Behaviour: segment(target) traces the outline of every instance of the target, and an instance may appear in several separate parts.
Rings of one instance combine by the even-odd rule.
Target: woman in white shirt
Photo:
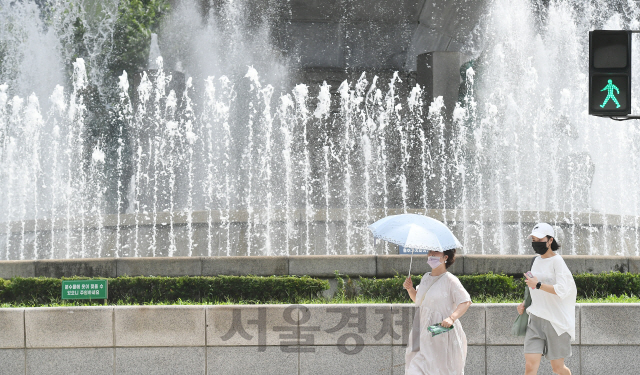
[[[550,362],[555,374],[570,375],[571,371],[566,366],[564,362],[567,357],[571,356],[571,343],[575,338],[575,309],[577,290],[572,274],[561,256],[553,252],[560,247],[555,240],[553,227],[546,223],[539,223],[534,228],[530,236],[534,250],[539,255],[534,261],[531,271],[531,277],[525,276],[527,286],[531,289],[532,304],[526,310],[529,315],[529,321],[525,338],[524,350],[525,356],[525,375],[536,375],[543,354]],[[518,314],[524,313],[524,302],[518,306]]]
[[[415,317],[414,327],[419,324],[419,332],[410,331],[405,357],[405,375],[463,375],[467,351],[467,343],[466,336],[458,319],[465,313],[471,304],[470,296],[464,288],[457,277],[445,270],[455,262],[455,249],[442,252],[429,251],[428,263],[433,271],[424,275],[416,291],[413,287],[411,279],[407,278],[403,285],[410,297],[419,308],[419,317]],[[432,337],[427,328],[438,323],[443,327],[455,326],[452,330]]]

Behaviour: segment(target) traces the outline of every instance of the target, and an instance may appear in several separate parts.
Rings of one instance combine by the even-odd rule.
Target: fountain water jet
[[[68,91],[58,85],[46,106],[38,101],[44,95],[14,95],[24,90],[0,84],[0,259],[148,256],[359,254],[385,254],[395,250],[385,244],[374,246],[365,226],[388,214],[412,212],[429,214],[446,222],[466,244],[465,253],[528,254],[524,238],[533,223],[545,220],[564,229],[563,254],[607,254],[640,255],[638,224],[640,209],[638,126],[613,126],[606,120],[586,116],[584,74],[587,30],[607,23],[619,28],[637,26],[640,12],[633,4],[623,18],[604,1],[596,2],[604,17],[577,1],[555,1],[536,14],[527,0],[497,1],[489,8],[482,26],[483,48],[472,63],[463,69],[464,82],[456,108],[444,108],[443,97],[424,104],[424,88],[416,86],[411,73],[360,73],[335,85],[296,83],[289,88],[270,78],[280,62],[264,76],[237,61],[216,55],[214,69],[198,60],[198,56],[213,57],[198,36],[183,55],[174,53],[168,36],[193,9],[182,4],[155,40],[167,56],[152,58],[157,70],[123,73],[114,85],[113,143],[106,137],[94,137],[90,93],[96,85],[105,92],[103,63],[109,53],[75,61]],[[214,37],[217,47],[228,46],[218,32],[242,14],[235,3],[221,12],[231,17],[220,23],[194,23],[193,30]],[[250,56],[257,53],[257,44],[243,41],[235,25],[229,31]],[[184,87],[176,84],[178,75],[163,66],[183,66],[188,77]],[[268,42],[266,29],[258,28],[259,41]],[[110,30],[111,19],[104,19],[101,30]],[[265,47],[271,56],[278,56],[270,46]]]

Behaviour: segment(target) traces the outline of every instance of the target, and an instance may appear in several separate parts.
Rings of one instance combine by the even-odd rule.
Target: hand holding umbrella
[[[404,282],[403,285],[404,289],[409,289],[413,288],[413,284],[411,279],[409,275]]]

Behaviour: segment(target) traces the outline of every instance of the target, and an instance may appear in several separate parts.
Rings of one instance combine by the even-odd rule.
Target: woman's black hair
[[[456,249],[450,249],[452,250],[447,250],[443,252],[444,253],[442,254],[447,256],[447,260],[445,262],[445,267],[448,268],[452,265],[453,265],[455,261],[455,257]]]
[[[558,241],[556,241],[554,237],[548,236],[546,237],[552,239],[551,248],[551,250],[555,251],[559,249],[562,246],[556,242]]]

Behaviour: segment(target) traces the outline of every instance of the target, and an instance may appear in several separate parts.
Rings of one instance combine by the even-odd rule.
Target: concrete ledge
[[[72,307],[64,308],[31,308],[25,309],[25,332],[27,348],[57,348],[104,347],[110,347],[114,345],[113,334],[113,307]]]
[[[280,347],[274,346],[267,346],[262,349],[254,346],[230,346],[226,347],[207,347],[208,375],[217,375],[221,374],[230,375],[265,374],[292,375],[298,375],[298,350],[284,352]]]
[[[486,349],[484,345],[468,345],[467,350],[467,356],[465,366],[465,375],[486,375]],[[404,371],[400,373],[404,375]]]
[[[202,257],[202,276],[233,275],[239,276],[244,275],[268,276],[275,275],[289,275],[289,266],[288,257],[282,256],[251,256],[247,257],[239,256],[231,256],[229,257],[222,256],[218,257]]]
[[[586,263],[587,256],[571,255],[561,255],[567,265],[569,269],[573,274],[588,273]]]
[[[115,353],[115,373],[113,367],[109,368],[111,374],[152,375],[165,374],[180,375],[205,374],[206,355],[204,347],[145,347],[143,348],[116,348]]]
[[[586,272],[598,274],[598,273],[614,271],[625,272],[629,272],[629,258],[621,256],[595,256],[591,257],[585,257]]]
[[[487,317],[487,313],[486,304],[472,304],[464,315],[460,319],[460,323],[461,323],[466,336],[468,345],[485,345],[487,338],[487,331],[486,327]]]
[[[361,276],[364,277],[372,277],[376,276],[376,255],[347,256],[338,255],[334,256],[289,256],[289,274],[294,275],[306,275],[314,277],[334,277],[334,271],[338,270],[341,274],[353,277]]]
[[[403,275],[407,274],[411,260],[411,255],[377,255],[376,273],[376,277],[392,277],[398,274]],[[426,255],[414,255],[413,260],[411,273],[414,275],[421,275],[431,271],[431,267],[427,264],[428,256]],[[464,263],[465,257],[460,255],[456,255],[454,264],[449,267],[448,271],[456,275],[463,274],[464,270]]]
[[[584,375],[595,374],[637,374],[640,367],[640,346],[583,346],[581,349],[582,366]]]
[[[0,311],[0,348],[24,348],[25,343],[24,336],[24,309],[1,308]]]
[[[283,342],[299,344],[299,338],[296,334],[298,327],[300,309],[296,308],[297,305],[263,305],[231,306],[220,305],[206,307],[207,335],[207,346],[278,346]],[[282,332],[277,334],[267,335],[267,332]]]
[[[104,258],[100,259],[79,259],[57,260],[40,260],[35,262],[35,276],[40,277],[59,278],[76,276],[112,278],[117,276],[116,267],[116,259],[110,258]]]
[[[403,374],[406,337],[411,327],[414,308],[413,304],[354,304],[326,305],[146,306],[79,308],[54,308],[0,309],[0,325],[20,325],[19,315],[24,311],[26,344],[10,349],[0,349],[0,375],[20,373],[56,374],[81,373],[156,374],[160,373],[183,374],[205,373],[205,365],[209,374],[245,374],[258,369],[259,373],[306,374],[344,373],[355,374]],[[608,370],[631,375],[640,364],[640,330],[634,322],[640,321],[640,304],[579,304],[576,309],[576,331],[582,335],[572,346],[573,355],[565,361],[574,374],[597,374]],[[511,324],[516,317],[515,304],[474,304],[461,320],[469,344],[465,374],[504,375],[522,372],[524,366],[522,338],[510,336]],[[543,359],[539,373],[551,373],[549,362]],[[3,328],[0,340],[8,339]]]
[[[394,323],[397,327],[394,328],[395,335],[392,338],[392,345],[397,346],[402,346],[406,347],[409,339],[409,335],[412,327],[412,322],[415,315],[416,306],[412,303],[410,304],[391,304],[391,310],[394,317]]]
[[[0,278],[5,279],[9,279],[15,277],[21,277],[26,278],[31,277],[35,277],[35,261],[26,260],[22,261],[18,260],[16,261],[0,261]]]
[[[629,260],[629,272],[636,273],[640,273],[640,257],[630,257]]]
[[[516,308],[518,304],[514,303],[507,303],[503,304],[498,303],[494,304],[484,304],[486,307],[486,345],[524,345],[524,337],[518,337],[511,335],[511,328],[518,315]],[[571,344],[581,344],[581,339],[580,332],[581,322],[580,309],[585,304],[578,304],[575,309],[576,331],[575,341]]]
[[[205,346],[205,309],[199,306],[128,306],[115,309],[115,346],[120,347],[153,346],[159,347],[166,346]]]
[[[464,269],[463,273],[467,275],[485,273],[491,272],[495,273],[516,274],[521,274],[529,270],[535,254],[529,255],[513,255],[509,256],[493,255],[465,255],[464,260]]]
[[[524,373],[525,368],[524,353],[524,349],[523,345],[511,346],[486,346],[486,375],[505,374],[517,374]],[[572,356],[564,360],[566,365],[569,367],[573,375],[585,374],[586,375],[603,373],[595,371],[593,372],[581,365],[581,347],[573,345],[572,348]],[[538,374],[553,374],[549,361],[543,358],[541,362]]]
[[[25,349],[0,349],[0,375],[6,375],[25,374]]]
[[[321,345],[336,346],[344,339],[343,335],[350,335],[352,341],[344,341],[353,344],[358,345],[357,339],[361,345],[391,345],[393,337],[402,335],[402,329],[397,329],[403,326],[410,327],[412,317],[407,320],[402,320],[402,315],[392,312],[392,304],[377,304],[373,306],[364,304],[338,304],[334,305],[305,305],[305,310],[301,310],[301,324],[303,317],[309,317],[305,324],[311,327],[318,327],[318,331],[315,335],[313,343],[305,342],[301,339],[300,345]],[[386,330],[390,327],[394,328],[393,332]]]
[[[404,346],[392,346],[392,364],[391,375],[405,375],[405,365],[406,345]]]
[[[188,276],[200,276],[202,272],[201,257],[174,257],[172,258],[117,258],[117,276],[167,276],[171,277]]]
[[[582,344],[591,345],[640,345],[640,327],[637,322],[640,322],[640,308],[635,304],[581,304],[581,320]]]
[[[524,345],[524,337],[519,337],[511,335],[511,327],[518,315],[516,309],[517,304],[509,303],[511,304],[486,304],[486,345]]]
[[[333,278],[336,270],[353,278],[361,277],[392,277],[397,274],[404,275],[409,271],[410,255],[337,255],[333,256],[314,255],[310,256],[242,256],[220,257],[168,257],[79,259],[34,261],[0,261],[0,278],[45,276],[55,278],[76,276],[97,277],[138,276],[167,276],[171,277],[188,276],[244,275],[270,276],[275,275],[305,275],[314,277]],[[448,270],[457,275],[468,275],[492,272],[519,276],[529,269],[534,255],[456,255],[456,262]],[[572,273],[597,273],[617,271],[640,273],[640,257],[596,256],[569,256],[563,256]],[[430,271],[425,255],[415,255],[412,267],[412,275],[423,274]]]
[[[43,374],[54,375],[85,374],[106,375],[113,374],[114,350],[111,348],[70,348],[66,349],[26,349],[26,374]],[[25,361],[23,356],[22,360]]]
[[[397,274],[404,275],[408,272],[410,263],[410,256],[402,255],[385,255],[377,257],[376,272],[376,277],[393,277]],[[428,255],[414,255],[411,274],[420,275],[430,271],[431,269],[427,263]],[[456,256],[456,261],[455,266],[459,260]]]
[[[299,363],[300,374],[315,374],[319,375],[330,374],[355,374],[359,373],[364,374],[389,374],[392,368],[392,346],[365,346],[352,349],[358,353],[350,354],[339,349],[334,345],[332,346],[318,346],[306,348],[300,347],[300,365]]]

